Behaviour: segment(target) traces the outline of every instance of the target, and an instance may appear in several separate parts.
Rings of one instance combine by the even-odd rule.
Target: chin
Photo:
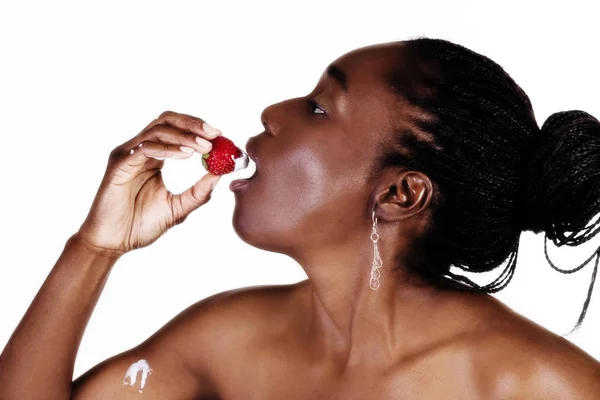
[[[261,249],[268,250],[268,241],[266,236],[263,231],[265,222],[264,218],[257,217],[256,213],[248,212],[236,202],[236,206],[235,206],[232,218],[232,226],[235,232],[241,240],[250,245]]]
[[[232,218],[232,226],[235,232],[242,241],[254,247],[267,251],[281,253],[286,253],[285,240],[285,235],[282,235],[278,230],[273,228],[278,224],[273,224],[273,214],[269,212],[253,211],[248,210],[236,202]]]

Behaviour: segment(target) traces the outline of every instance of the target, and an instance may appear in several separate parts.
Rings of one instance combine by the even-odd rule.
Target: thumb
[[[208,173],[192,186],[180,194],[174,195],[173,198],[173,206],[178,215],[174,216],[178,220],[183,219],[192,212],[210,200],[212,192],[215,186],[220,179],[222,175],[215,175]]]

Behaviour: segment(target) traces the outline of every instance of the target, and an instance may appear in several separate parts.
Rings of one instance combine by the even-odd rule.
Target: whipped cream
[[[232,155],[232,159],[233,159],[235,163],[235,167],[233,172],[243,169],[247,167],[249,163],[249,158],[247,154],[247,153],[242,150],[240,150],[242,154],[242,156],[237,158],[233,158],[234,156]]]
[[[141,379],[141,386],[138,393],[142,393],[144,387],[146,382],[147,376],[151,374],[152,370],[146,360],[142,359],[137,362],[133,363],[128,369],[124,377],[123,381],[123,385],[133,386],[136,382],[138,372],[142,372]]]

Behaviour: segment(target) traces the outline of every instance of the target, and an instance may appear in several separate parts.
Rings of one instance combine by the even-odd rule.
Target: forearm
[[[0,399],[42,399],[65,400],[70,398],[71,386],[76,355],[86,326],[104,287],[111,270],[120,255],[116,253],[100,253],[85,245],[75,234],[67,242],[61,255],[52,269],[6,345],[0,357]]]

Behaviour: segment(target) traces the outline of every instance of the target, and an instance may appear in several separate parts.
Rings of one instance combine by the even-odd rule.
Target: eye
[[[311,113],[316,114],[321,114],[326,115],[326,113],[316,101],[312,99],[309,99],[308,102],[310,106],[311,112]],[[320,112],[313,112],[316,110],[320,110]]]

